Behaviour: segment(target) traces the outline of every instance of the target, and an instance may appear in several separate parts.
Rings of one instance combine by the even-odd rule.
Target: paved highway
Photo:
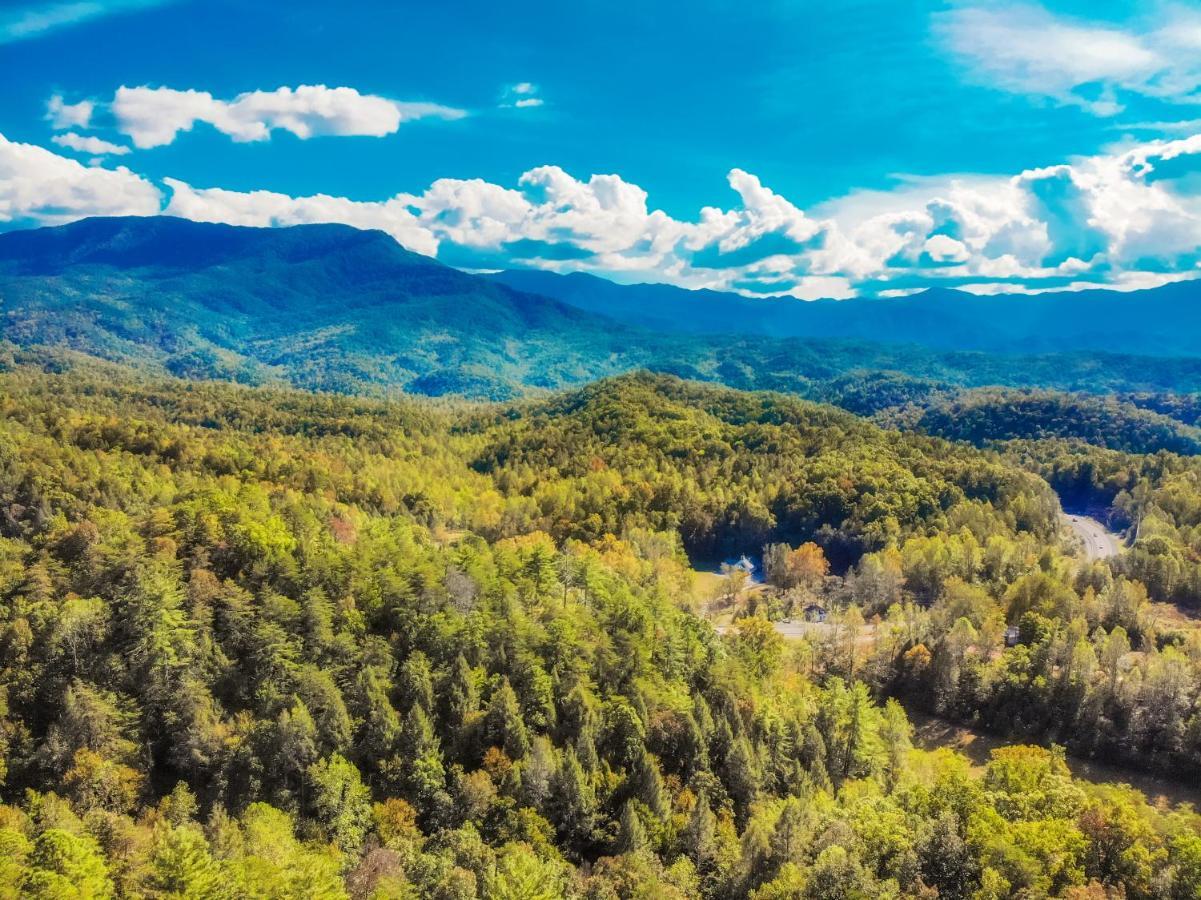
[[[1080,539],[1086,556],[1091,560],[1103,559],[1117,555],[1120,550],[1119,538],[1107,529],[1099,520],[1084,515],[1065,514],[1065,520]]]

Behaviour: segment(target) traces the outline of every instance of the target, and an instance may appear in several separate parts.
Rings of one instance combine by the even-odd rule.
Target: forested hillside
[[[1201,431],[1166,414],[1109,396],[1105,397],[1044,391],[981,389],[949,394],[942,399],[897,410],[891,419],[894,423],[950,439],[967,441],[980,445],[998,441],[1015,440],[1073,439],[1096,446],[1133,453],[1154,453],[1162,450],[1191,456],[1201,452]]]
[[[1039,738],[1077,733],[1134,764],[1197,772],[1195,637],[1162,635],[1145,621],[1142,587],[1101,565],[1083,566],[1058,541],[1055,500],[1044,483],[993,453],[883,430],[828,407],[637,374],[537,403],[500,408],[389,402],[144,378],[112,366],[66,361],[58,373],[12,364],[0,379],[0,882],[8,896],[582,898],[655,897],[1194,897],[1201,882],[1201,816],[1152,806],[1136,791],[1074,780],[1060,751],[1020,746],[997,752],[982,773],[951,752],[913,752],[901,698]],[[737,601],[735,625],[722,637],[695,612],[686,542],[697,552],[734,541],[812,542],[799,570],[773,549],[775,587]],[[808,597],[829,605],[833,620],[807,638],[787,645],[766,618]],[[844,575],[823,575],[824,547],[849,567]],[[1004,623],[1020,624],[1020,644],[1002,650]]]
[[[560,536],[592,540],[631,526],[679,530],[689,553],[704,560],[756,552],[767,542],[816,540],[841,567],[912,534],[946,530],[966,510],[986,505],[1004,526],[1050,539],[1056,530],[1057,501],[1043,482],[972,450],[954,448],[941,441],[881,429],[844,412],[780,395],[743,393],[639,373],[601,383],[519,411],[476,417],[466,429],[482,438],[472,465],[491,476],[506,493],[528,499],[529,518],[522,528],[538,527]]]
[[[966,387],[944,380],[916,377],[896,371],[852,372],[806,388],[802,394],[810,399],[832,404],[887,426],[985,446],[1012,440],[1068,440],[1133,453],[1153,453],[1163,450],[1188,456],[1201,452],[1201,432],[1198,428],[1197,395],[1170,392],[1104,393],[1052,390],[1036,388]]]
[[[1161,413],[1189,425],[1201,425],[1201,394],[1195,392],[1184,394],[1171,394],[1137,393],[1121,396],[1122,400],[1129,402],[1139,407]]]

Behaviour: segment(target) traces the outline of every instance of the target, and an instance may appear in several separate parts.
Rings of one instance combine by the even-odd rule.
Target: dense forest
[[[1121,395],[1120,399],[1142,408],[1161,413],[1189,425],[1201,425],[1201,396],[1196,393],[1176,394],[1167,394],[1141,392]]]
[[[511,500],[511,509],[529,511],[517,530],[540,528],[555,536],[594,540],[632,525],[658,530],[677,530],[693,558],[711,559],[758,551],[767,542],[817,540],[838,568],[911,534],[941,532],[986,508],[1002,527],[1050,538],[1057,527],[1057,502],[1045,483],[991,455],[924,436],[885,430],[840,411],[782,395],[740,393],[659,376],[636,374],[599,383],[543,403],[471,417],[459,430],[474,439],[468,444],[472,466],[488,475]]]
[[[1201,430],[1169,414],[1110,397],[1037,390],[976,389],[945,394],[892,408],[882,420],[947,438],[979,444],[1018,439],[1030,440],[1073,439],[1094,446],[1140,454],[1164,451],[1192,456],[1201,452]],[[1172,397],[1158,395],[1165,409],[1171,409]],[[1177,415],[1188,415],[1183,406]]]
[[[1139,560],[1161,538],[1192,560],[1200,506],[1193,460],[1038,441],[986,449],[881,427],[829,406],[636,374],[513,407],[377,400],[154,378],[65,356],[35,367],[15,355],[0,379],[0,897],[472,898],[1198,897],[1201,893],[1201,815],[1151,804],[1133,789],[1076,780],[1062,749],[1195,776],[1201,769],[1197,635],[1166,629],[1148,613],[1167,590]],[[1043,473],[1059,491],[1075,485],[1137,531],[1134,552],[1090,565],[1074,554]],[[997,750],[982,771],[951,751],[914,751],[904,703],[1040,743]],[[698,602],[693,563],[729,552],[764,553],[769,585]],[[831,613],[801,639],[785,641],[772,624],[816,603]],[[704,618],[717,606],[733,620],[720,631]]]
[[[1201,451],[1201,432],[1198,428],[1197,394],[1164,392],[1124,394],[1053,390],[1044,388],[965,387],[941,380],[916,377],[899,372],[872,371],[845,374],[798,391],[808,399],[837,406],[883,425],[986,446],[1010,440],[1074,440],[1089,445],[1139,454],[1167,451],[1191,456]]]

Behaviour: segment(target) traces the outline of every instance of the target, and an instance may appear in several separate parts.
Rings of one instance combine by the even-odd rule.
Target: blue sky
[[[1130,288],[1195,277],[1201,240],[1201,145],[1201,6],[1181,3],[942,3],[870,0],[823,3],[381,3],[259,3],[117,0],[24,3],[0,2],[0,229],[54,223],[93,214],[167,213],[264,226],[326,220],[385,229],[406,245],[468,269],[526,266],[589,271],[627,281],[652,281],[802,297],[900,293],[937,283],[985,292],[1108,285]]]

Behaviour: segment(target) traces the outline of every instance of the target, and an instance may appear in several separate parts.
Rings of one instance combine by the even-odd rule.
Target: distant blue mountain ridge
[[[1201,282],[1187,281],[1139,291],[1092,290],[982,296],[937,287],[903,297],[803,301],[790,298],[754,298],[708,290],[689,290],[663,284],[621,285],[583,272],[564,275],[538,270],[509,270],[491,275],[492,280],[526,292],[542,294],[589,312],[610,316],[627,324],[686,334],[731,334],[853,340],[920,345],[938,349],[1019,352],[1099,351],[1168,356],[1201,356]]]

